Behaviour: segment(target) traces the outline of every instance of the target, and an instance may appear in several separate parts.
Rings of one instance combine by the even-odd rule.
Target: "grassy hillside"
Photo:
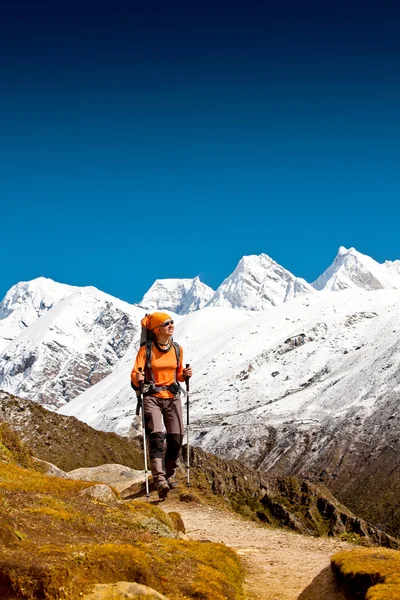
[[[35,467],[30,452],[6,423],[0,423],[0,598],[5,599],[78,600],[93,583],[108,583],[120,581],[134,581],[152,587],[171,599],[242,600],[242,575],[239,560],[235,553],[223,545],[191,542],[181,538],[175,529],[173,519],[154,506],[142,502],[122,501],[117,497],[109,502],[101,502],[79,492],[94,484],[47,476]]]
[[[134,469],[143,469],[143,453],[137,440],[130,441],[113,433],[97,431],[74,417],[66,416],[47,410],[37,403],[19,398],[5,392],[0,391],[0,419],[11,424],[20,436],[29,446],[36,457],[54,464],[63,470],[67,471],[82,467],[91,467],[109,463],[123,464]]]

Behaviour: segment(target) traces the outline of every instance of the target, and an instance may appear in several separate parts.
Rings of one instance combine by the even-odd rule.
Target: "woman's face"
[[[166,335],[170,337],[173,334],[174,330],[174,323],[173,319],[167,319],[169,320],[165,321],[163,325],[158,328],[158,331],[159,335]]]

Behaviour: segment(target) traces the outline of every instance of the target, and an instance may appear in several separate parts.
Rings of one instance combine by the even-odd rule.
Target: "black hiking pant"
[[[149,447],[150,463],[154,486],[157,488],[160,484],[165,482],[168,478],[173,477],[179,464],[179,458],[183,439],[184,431],[182,415],[182,407],[180,397],[170,398],[159,398],[155,396],[144,396],[144,414],[146,434],[149,441]],[[166,435],[164,440],[164,426],[166,431]]]

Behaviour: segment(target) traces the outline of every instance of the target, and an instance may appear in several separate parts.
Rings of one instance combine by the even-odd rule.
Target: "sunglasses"
[[[174,320],[171,319],[166,321],[160,326],[164,327],[168,327],[166,326],[172,325],[174,324]]]

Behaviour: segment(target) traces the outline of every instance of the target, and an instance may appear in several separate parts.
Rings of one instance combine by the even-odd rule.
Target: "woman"
[[[142,321],[142,326],[146,328],[151,340],[139,349],[131,375],[131,380],[134,387],[139,387],[141,382],[145,382],[144,401],[144,411],[146,434],[149,440],[150,462],[154,485],[160,498],[165,498],[171,489],[176,486],[175,474],[177,469],[184,431],[183,424],[179,382],[184,382],[186,377],[192,377],[192,368],[183,369],[183,349],[171,339],[174,331],[174,322],[167,313],[155,312],[145,317]],[[163,424],[166,430],[166,448],[164,441]]]

